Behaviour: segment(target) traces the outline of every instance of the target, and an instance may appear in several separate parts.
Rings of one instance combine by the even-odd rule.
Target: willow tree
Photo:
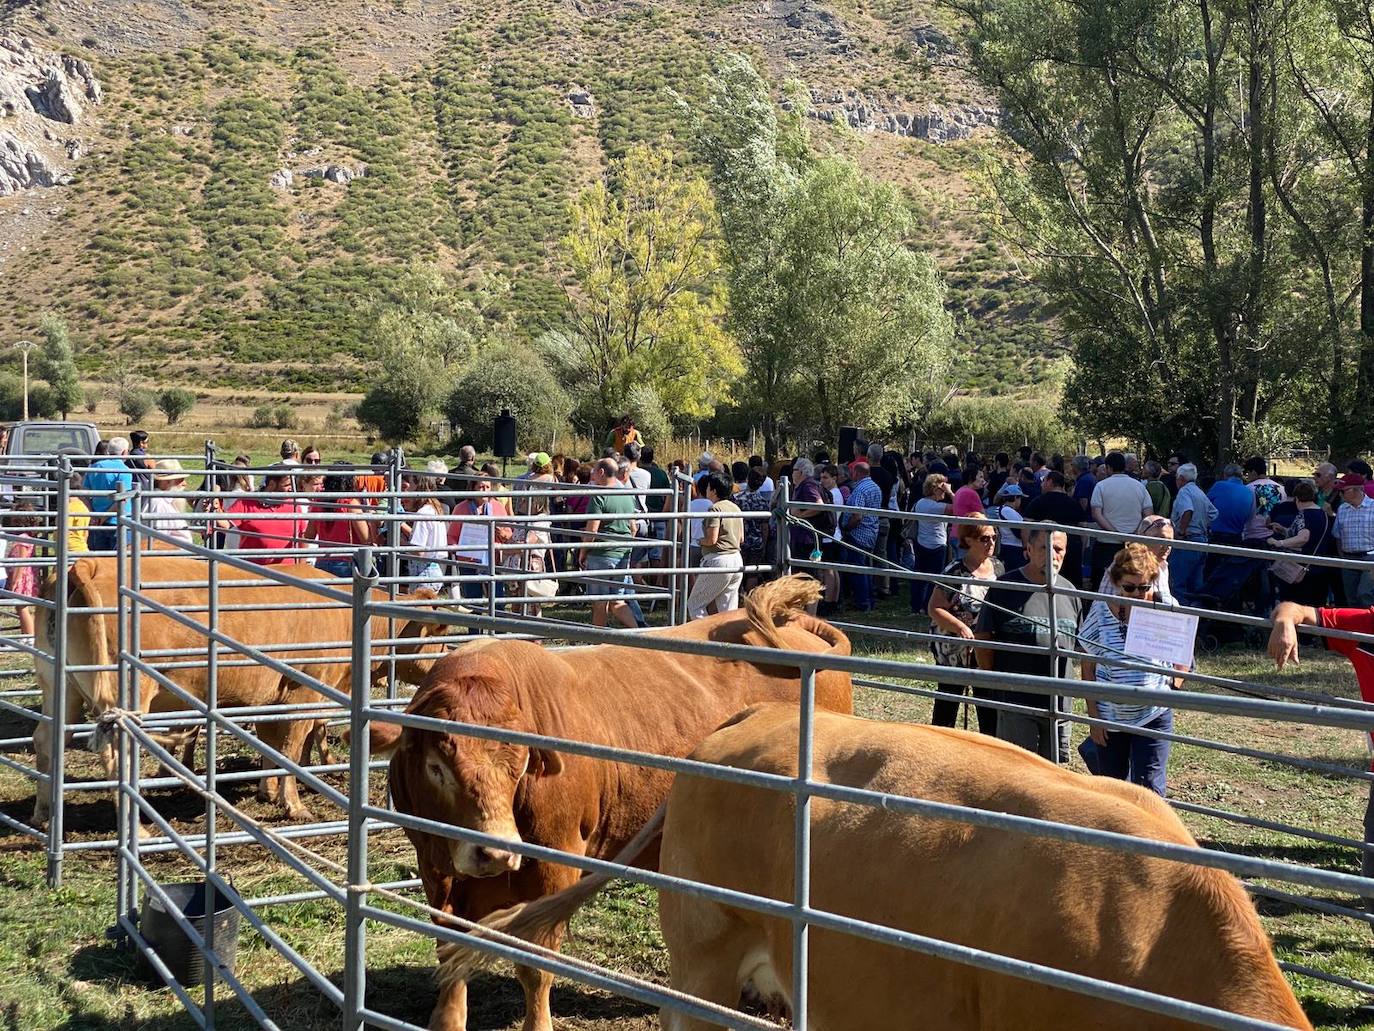
[[[906,201],[895,188],[870,180],[849,161],[813,153],[804,123],[805,97],[788,83],[784,108],[779,110],[764,79],[744,55],[730,54],[715,60],[704,106],[695,115],[697,144],[708,166],[720,209],[729,300],[728,324],[740,344],[745,364],[742,391],[762,425],[768,458],[775,456],[782,433],[818,430],[824,439],[835,438],[839,426],[850,422],[880,431],[922,422],[945,397],[951,365],[952,324],[944,309],[944,288],[933,262],[910,245],[914,225]]]
[[[607,178],[580,193],[571,206],[572,229],[562,241],[562,253],[573,275],[567,290],[566,330],[545,335],[540,345],[563,373],[563,380],[575,393],[577,420],[596,436],[625,410],[633,390],[640,401],[651,390],[673,421],[710,417],[717,403],[727,398],[741,369],[737,347],[722,326],[726,294],[720,280],[719,233],[713,196],[704,179],[683,169],[668,149],[641,145],[632,147]]]

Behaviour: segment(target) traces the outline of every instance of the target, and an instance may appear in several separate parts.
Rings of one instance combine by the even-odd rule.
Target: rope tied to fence
[[[126,721],[140,727],[143,726],[142,714],[136,711],[113,706],[96,716],[93,721],[94,729],[89,739],[88,750],[98,753],[115,746],[117,732],[125,729]]]

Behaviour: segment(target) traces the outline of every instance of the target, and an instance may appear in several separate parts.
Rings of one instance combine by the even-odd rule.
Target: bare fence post
[[[214,717],[218,707],[218,644],[214,635],[218,629],[220,564],[217,558],[211,557],[208,563],[206,624],[210,632],[207,636],[206,675],[205,760],[206,818],[204,851],[206,896],[204,930],[206,949],[212,952],[215,948],[215,932],[217,904],[214,876],[217,871],[217,811],[216,796],[217,728]],[[207,1028],[213,1028],[215,1021],[215,966],[208,957],[203,965],[204,979],[203,1011]],[[207,450],[213,449],[213,444],[207,441]]]
[[[67,523],[69,516],[71,465],[69,457],[61,456],[55,467],[56,474],[54,543],[55,581],[53,610],[34,605],[35,619],[50,620],[52,656],[51,686],[53,705],[49,717],[51,768],[47,868],[47,884],[54,888],[60,886],[62,878],[64,823],[65,753],[67,699],[68,578],[67,557],[68,552]]]
[[[372,550],[364,547],[356,552],[352,596],[352,646],[348,815],[347,890],[345,907],[344,1000],[343,1031],[362,1031],[364,1024],[361,1012],[365,1005],[366,979],[366,926],[361,912],[367,892],[367,827],[363,810],[369,803],[369,774],[370,746],[368,728],[371,647],[370,592],[377,582]]]
[[[794,902],[796,909],[793,918],[793,1026],[794,1031],[806,1031],[808,1023],[809,956],[809,925],[804,914],[810,904],[811,800],[810,785],[813,768],[815,685],[816,671],[814,667],[804,666],[799,669],[799,704],[800,708],[794,832]]]
[[[1049,627],[1048,650],[1050,661],[1050,676],[1057,677],[1059,654],[1058,642],[1057,601],[1054,582],[1056,574],[1053,557],[1053,532],[1046,535],[1045,545],[1046,549],[1046,586]],[[1048,734],[1048,758],[1055,763],[1060,762],[1058,731],[1058,695],[1050,694],[1047,698],[1047,708],[1049,717]]]

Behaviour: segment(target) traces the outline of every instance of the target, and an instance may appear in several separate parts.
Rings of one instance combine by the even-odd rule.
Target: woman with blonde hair
[[[928,607],[933,632],[944,636],[931,644],[937,665],[956,669],[968,669],[974,666],[973,643],[975,639],[974,628],[989,588],[1004,571],[1001,561],[994,557],[998,539],[998,527],[975,521],[958,525],[955,529],[961,555],[942,569],[943,576],[977,579],[987,584],[937,583],[931,591]],[[951,698],[935,699],[932,715],[932,725],[955,727],[961,702]],[[981,734],[997,736],[998,711],[993,707],[976,706],[978,729]],[[940,694],[962,696],[969,687],[951,676],[935,685]],[[997,693],[991,689],[972,687],[974,698],[992,698]],[[986,519],[980,512],[968,517],[975,520]]]
[[[1127,653],[1125,646],[1132,607],[1123,600],[1156,601],[1155,586],[1161,563],[1149,546],[1131,541],[1117,552],[1107,572],[1115,598],[1093,602],[1078,634],[1082,650],[1104,660],[1128,660],[1139,666],[1149,661]],[[1096,753],[1095,773],[1131,782],[1165,796],[1170,741],[1124,729],[1092,725],[1089,736]],[[1165,690],[1182,686],[1176,671],[1162,665],[1150,670],[1124,667],[1113,661],[1082,660],[1081,680],[1116,686]],[[1132,702],[1087,701],[1088,716],[1133,728],[1168,733],[1173,731],[1173,710],[1154,701]]]
[[[924,518],[908,521],[903,535],[914,542],[916,572],[934,574],[940,572],[946,563],[947,543],[946,523],[936,518]],[[925,476],[922,486],[922,496],[912,507],[912,511],[918,515],[931,517],[952,514],[953,491],[946,476],[939,473],[932,473]],[[911,612],[917,613],[926,611],[933,589],[931,581],[912,579],[911,584]]]
[[[1156,557],[1158,570],[1152,581],[1154,600],[1167,605],[1178,605],[1177,601],[1171,592],[1168,562],[1175,534],[1174,526],[1168,518],[1157,514],[1144,517],[1133,530],[1133,534],[1160,539],[1160,544],[1142,545]],[[1098,593],[1110,595],[1116,594],[1109,572],[1105,571],[1097,589]]]

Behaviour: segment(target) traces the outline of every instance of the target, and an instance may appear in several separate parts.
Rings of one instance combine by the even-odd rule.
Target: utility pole
[[[28,366],[28,353],[36,344],[30,340],[21,340],[16,342],[14,346],[20,349],[22,354],[23,402],[22,417],[26,422],[29,418],[29,389]]]

